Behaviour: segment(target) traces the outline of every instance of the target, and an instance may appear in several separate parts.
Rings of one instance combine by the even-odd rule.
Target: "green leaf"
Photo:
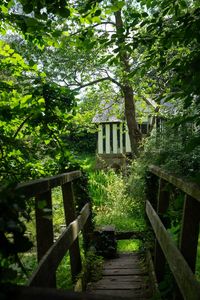
[[[101,14],[101,10],[99,9],[95,11],[97,12],[94,13],[94,16],[100,16]]]

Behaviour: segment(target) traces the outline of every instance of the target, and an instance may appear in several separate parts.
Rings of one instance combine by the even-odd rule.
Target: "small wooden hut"
[[[123,114],[122,103],[115,104],[111,102],[102,102],[100,110],[93,119],[93,123],[96,123],[98,127],[97,152],[97,161],[96,168],[104,168],[108,166],[115,169],[119,169],[125,167],[127,163],[127,159],[131,156],[131,148],[127,125]],[[146,115],[143,115],[143,119],[139,125],[143,134],[146,135],[149,129],[151,121],[149,114],[149,110],[148,109]]]

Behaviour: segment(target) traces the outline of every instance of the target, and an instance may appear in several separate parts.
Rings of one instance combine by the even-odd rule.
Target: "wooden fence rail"
[[[70,254],[71,274],[74,281],[81,270],[81,258],[78,237],[80,232],[88,222],[88,218],[90,214],[90,206],[88,202],[82,209],[77,218],[75,208],[75,202],[73,188],[73,181],[79,178],[81,175],[81,171],[74,171],[43,179],[31,181],[27,183],[19,184],[16,189],[16,192],[28,198],[35,197],[36,234],[37,248],[38,266],[32,275],[29,281],[29,286],[46,287],[56,287],[56,271],[62,259],[68,250]],[[59,238],[54,242],[52,207],[52,188],[56,187],[61,186],[62,190],[64,211],[65,214],[66,228]]]
[[[151,199],[152,205],[148,200],[146,203],[146,212],[156,237],[154,257],[154,263],[156,275],[159,282],[163,280],[166,260],[176,281],[179,291],[176,295],[175,299],[195,300],[200,299],[200,284],[195,277],[195,271],[197,251],[200,219],[200,188],[197,184],[188,182],[182,179],[172,175],[156,166],[150,166],[149,169],[150,173],[154,175],[151,180],[150,185],[152,190],[153,186],[158,188],[157,199],[151,195],[149,195],[149,199]],[[180,239],[177,247],[174,241],[168,232],[165,227],[165,216],[169,206],[170,194],[169,184],[185,193],[185,197],[182,218]],[[159,180],[158,185],[155,179],[155,177]]]

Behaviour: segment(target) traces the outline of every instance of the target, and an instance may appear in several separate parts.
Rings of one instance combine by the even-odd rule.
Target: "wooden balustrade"
[[[156,237],[154,257],[154,262],[155,270],[158,282],[163,281],[165,266],[166,260],[176,281],[179,291],[174,298],[176,299],[195,300],[200,299],[200,284],[195,277],[195,270],[199,232],[200,216],[200,188],[197,184],[189,182],[172,175],[156,166],[150,166],[149,169],[150,173],[153,174],[152,179],[154,182],[149,182],[152,191],[152,186],[158,186],[157,199],[150,194],[146,203],[146,211],[147,215]],[[182,218],[181,231],[179,245],[177,246],[167,230],[166,229],[165,215],[169,206],[170,192],[169,185],[185,193],[185,197]],[[155,175],[160,183],[158,184],[155,181]],[[146,190],[150,193],[150,188]]]
[[[19,184],[16,189],[16,191],[27,198],[35,197],[36,232],[37,248],[38,266],[32,275],[29,281],[29,286],[42,287],[56,287],[56,271],[62,259],[68,250],[70,254],[71,274],[74,281],[81,270],[81,258],[78,237],[79,234],[86,224],[88,229],[87,221],[90,214],[90,207],[89,202],[84,206],[78,216],[76,216],[75,207],[75,202],[73,188],[73,181],[79,178],[81,175],[81,171],[75,171],[47,178],[31,181],[27,183]],[[61,186],[62,190],[64,210],[65,214],[66,228],[57,240],[54,242],[52,207],[52,188],[56,187]]]

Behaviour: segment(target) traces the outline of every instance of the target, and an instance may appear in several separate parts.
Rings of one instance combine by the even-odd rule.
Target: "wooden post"
[[[158,182],[158,177],[152,173],[148,171],[146,173],[146,179],[145,177],[146,185],[146,191],[145,189],[146,196],[148,200],[156,211],[157,209],[157,200]]]
[[[195,272],[196,258],[197,253],[198,239],[199,233],[200,211],[200,204],[197,200],[187,195],[186,194],[185,199],[183,213],[182,226],[180,240],[180,250],[182,253],[188,264],[193,272],[194,274]]]
[[[103,154],[103,137],[102,126],[103,125],[99,124],[98,131],[98,154]]]
[[[166,224],[165,219],[163,215],[165,214],[168,208],[169,204],[169,198],[170,196],[169,191],[166,190],[166,182],[162,179],[160,177],[159,181],[159,185],[157,203],[157,212],[161,219],[165,226]],[[158,282],[160,282],[163,280],[164,276],[166,260],[162,250],[157,240],[156,239],[155,246],[155,254],[154,259],[155,271],[157,278]]]
[[[106,154],[110,154],[110,124],[109,124],[104,125],[106,126]]]
[[[113,124],[113,154],[117,154],[118,153],[117,148],[117,124]]]
[[[73,185],[72,181],[63,185],[62,184],[63,201],[65,214],[66,226],[70,223],[75,220],[76,217],[74,200]],[[72,245],[69,250],[70,256],[71,272],[73,283],[80,272],[82,267],[81,260],[79,244],[78,238],[77,238]]]
[[[36,231],[37,249],[37,253],[38,263],[53,243],[54,236],[53,235],[53,230],[52,209],[52,203],[51,190],[44,193],[40,194],[35,197],[35,204],[36,226]],[[51,287],[55,287],[56,285],[56,279],[55,274],[52,274],[52,276],[47,276],[48,280],[45,282],[45,286]],[[44,276],[45,278],[45,273]]]
[[[90,215],[87,220],[83,228],[82,233],[83,237],[84,249],[85,251],[89,250],[89,248],[91,245],[91,239],[93,234],[94,228],[94,226],[92,222],[92,214],[91,203],[88,202],[90,207]]]

